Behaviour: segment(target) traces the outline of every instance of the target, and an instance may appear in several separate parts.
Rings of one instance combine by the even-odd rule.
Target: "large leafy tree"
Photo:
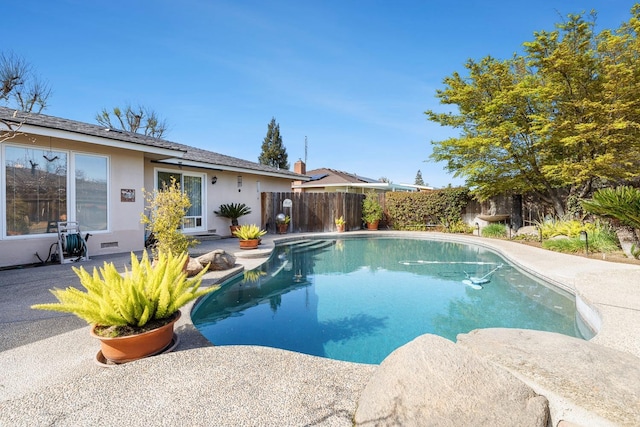
[[[162,138],[167,131],[168,126],[166,120],[159,118],[158,114],[153,110],[147,107],[140,106],[134,107],[127,105],[123,108],[115,107],[110,112],[105,108],[94,117],[98,123],[111,129],[117,129],[129,132],[138,133],[157,138]]]
[[[288,155],[282,141],[279,125],[273,117],[268,126],[267,133],[262,144],[262,150],[258,160],[260,164],[267,165],[282,169],[289,169]]]
[[[613,31],[594,32],[595,12],[587,19],[582,15],[571,15],[553,31],[535,33],[533,41],[524,43],[524,53],[502,61],[489,56],[477,61],[470,60],[465,64],[466,76],[456,73],[444,79],[445,88],[436,93],[442,104],[457,106],[457,111],[449,113],[426,112],[430,120],[461,130],[458,137],[434,143],[432,158],[446,163],[447,169],[464,178],[477,196],[484,198],[506,192],[535,194],[551,206],[559,216],[565,213],[567,199],[586,197],[595,187],[632,179],[640,166],[640,69],[637,59],[640,54],[638,37],[640,6],[634,6],[630,21]]]

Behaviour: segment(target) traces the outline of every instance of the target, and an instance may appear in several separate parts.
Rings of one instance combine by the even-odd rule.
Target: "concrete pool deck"
[[[352,425],[358,398],[377,366],[336,361],[268,348],[241,346],[213,347],[193,328],[189,314],[191,307],[185,307],[176,331],[180,341],[174,352],[112,368],[99,367],[94,361],[99,344],[88,335],[88,327],[71,316],[28,309],[31,304],[53,300],[47,289],[77,283],[70,264],[0,271],[0,425],[256,425]],[[608,262],[552,252],[514,242],[429,232],[381,232],[345,232],[345,237],[367,234],[437,239],[482,245],[497,251],[511,262],[531,273],[543,272],[544,279],[577,295],[578,308],[588,322],[600,328],[592,342],[640,357],[640,266]],[[266,235],[260,250],[240,252],[235,239],[205,241],[193,252],[198,254],[218,249],[237,254],[239,267],[231,271],[207,274],[207,283],[212,284],[265,262],[276,241],[305,238],[306,234]],[[96,258],[81,264],[87,269],[111,260],[118,266],[128,265],[129,253]]]

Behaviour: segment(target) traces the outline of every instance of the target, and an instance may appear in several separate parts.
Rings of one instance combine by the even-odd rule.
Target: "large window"
[[[108,159],[104,156],[96,156],[23,146],[4,144],[4,172],[5,184],[3,193],[5,210],[5,235],[10,236],[33,235],[56,232],[58,221],[77,221],[83,231],[107,230],[108,170]]]
[[[205,182],[203,174],[197,174],[181,173],[165,171],[157,171],[157,187],[160,191],[165,184],[169,185],[173,176],[182,190],[189,198],[191,205],[186,214],[183,220],[183,230],[188,231],[197,231],[203,229],[203,183]]]
[[[75,162],[75,207],[76,219],[83,230],[84,229],[96,231],[103,230],[107,230],[108,223],[107,218],[107,202],[108,198],[107,171],[107,158],[102,156],[77,154],[74,156]]]

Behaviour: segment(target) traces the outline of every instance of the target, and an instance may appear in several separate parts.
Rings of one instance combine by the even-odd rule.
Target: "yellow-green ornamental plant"
[[[253,224],[247,225],[241,225],[233,234],[241,240],[249,240],[258,239],[267,233],[266,230],[261,230],[257,225]]]
[[[175,177],[171,177],[169,185],[163,182],[163,187],[161,191],[155,190],[152,192],[147,192],[143,191],[150,212],[149,216],[141,213],[141,221],[153,235],[155,243],[152,249],[155,257],[161,252],[171,252],[177,255],[181,254],[198,243],[196,240],[187,236],[182,233],[181,228],[184,217],[191,204],[187,195],[180,189],[180,185],[176,181]]]
[[[33,309],[48,310],[71,313],[93,325],[98,325],[104,329],[109,329],[110,336],[119,336],[135,334],[154,320],[170,319],[185,304],[219,288],[215,286],[205,289],[199,289],[205,269],[189,280],[183,270],[188,254],[185,252],[179,255],[161,252],[153,266],[145,250],[140,261],[132,252],[131,257],[131,270],[121,275],[112,263],[104,263],[103,267],[93,269],[93,274],[89,274],[83,267],[73,268],[86,292],[72,287],[50,290],[60,302],[32,305]]]

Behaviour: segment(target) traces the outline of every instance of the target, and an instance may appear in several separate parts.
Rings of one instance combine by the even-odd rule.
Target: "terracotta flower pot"
[[[278,229],[278,233],[281,234],[286,234],[288,230],[289,225],[287,224],[277,224]]]
[[[370,230],[378,230],[379,221],[377,219],[376,221],[368,223],[367,224],[367,229]]]
[[[255,249],[257,248],[259,244],[261,239],[250,239],[246,240],[239,240],[240,245],[240,249]]]
[[[123,363],[139,359],[159,353],[170,345],[173,337],[174,325],[177,320],[182,316],[179,310],[174,318],[167,324],[155,329],[145,332],[139,334],[112,338],[99,336],[95,334],[94,330],[96,326],[92,327],[90,332],[92,336],[99,339],[101,343],[101,352],[105,359],[117,363]]]
[[[336,225],[337,229],[337,232],[344,232],[345,230],[345,225],[343,224],[341,225]]]

